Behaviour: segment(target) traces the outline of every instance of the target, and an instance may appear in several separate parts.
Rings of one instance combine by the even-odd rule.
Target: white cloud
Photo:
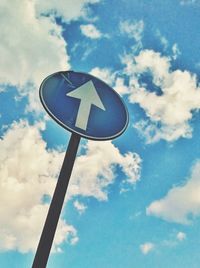
[[[116,77],[114,88],[121,96],[125,95],[129,93],[130,93],[130,89],[129,88],[125,83],[125,82],[124,78],[120,77]]]
[[[87,208],[87,206],[77,200],[76,199],[73,203],[74,207],[76,208],[79,213],[80,214],[84,213]]]
[[[165,50],[167,49],[168,45],[168,41],[165,36],[164,37],[158,29],[156,32],[156,35],[159,39]]]
[[[96,27],[95,25],[91,24],[87,24],[85,25],[80,25],[80,28],[83,35],[92,39],[98,39],[102,37],[103,35]]]
[[[81,156],[77,158],[75,166],[73,172],[69,187],[68,196],[80,195],[85,196],[93,197],[99,200],[108,200],[108,187],[115,182],[116,174],[116,170],[117,166],[121,167],[124,174],[125,178],[122,182],[130,185],[134,185],[138,181],[140,177],[141,161],[140,157],[135,153],[130,152],[124,155],[122,155],[118,149],[110,141],[104,142],[97,142],[89,141],[86,148],[86,154]]]
[[[102,80],[107,83],[107,84],[111,86],[113,85],[115,80],[116,74],[115,72],[112,72],[112,70],[108,68],[102,68],[97,67],[93,68],[90,72],[90,74],[91,74]]]
[[[11,1],[1,1],[0,6],[1,11],[0,22],[1,26],[0,31],[1,40],[0,47],[1,62],[0,67],[0,84],[5,85],[12,85],[17,87],[21,94],[26,94],[29,98],[29,110],[40,110],[41,108],[38,99],[38,88],[44,78],[48,75],[57,71],[70,69],[69,58],[67,51],[67,44],[62,35],[63,28],[56,23],[55,17],[61,17],[63,21],[69,22],[70,20],[74,20],[84,16],[85,18],[89,16],[89,9],[87,4],[97,3],[99,0],[76,0],[58,1],[52,0],[46,1],[32,0],[34,1],[20,0],[15,0]],[[46,14],[50,16],[43,16]]]
[[[184,241],[186,238],[186,234],[183,232],[178,232],[176,237],[178,237],[176,238],[180,241]]]
[[[181,242],[183,242],[186,238],[186,234],[183,232],[179,232],[175,234],[170,234],[169,238],[161,241],[156,244],[155,243],[147,242],[143,244],[140,245],[140,249],[143,254],[146,255],[152,251],[156,249],[155,248],[160,252],[161,251],[166,250],[166,248],[175,248],[179,246]],[[134,216],[137,217],[137,216],[138,215]]]
[[[0,213],[0,228],[1,232],[0,247],[1,250],[7,250],[16,249],[23,252],[34,250],[37,245],[39,238],[45,219],[49,205],[42,202],[44,195],[51,196],[55,186],[58,169],[63,158],[63,154],[54,150],[51,151],[46,149],[46,144],[42,139],[40,131],[44,126],[41,123],[34,126],[29,126],[27,122],[23,121],[19,123],[14,123],[4,135],[2,140],[0,140],[1,151],[0,152]],[[75,228],[66,224],[61,218],[57,231],[54,244],[55,251],[59,244],[67,240],[70,241],[77,236]]]
[[[144,22],[141,20],[132,22],[130,21],[125,20],[120,22],[120,29],[121,33],[127,34],[129,38],[133,38],[138,42],[142,39],[142,35],[144,30]]]
[[[2,93],[6,91],[5,87],[3,86],[1,86],[0,89],[0,93]]]
[[[181,243],[185,240],[187,236],[186,235],[184,232],[179,231],[179,232],[174,233],[174,232],[170,234],[169,234],[168,238],[163,240],[158,243],[157,242],[156,248],[162,251],[163,250],[165,250],[167,248],[172,248],[174,249],[181,245],[179,244]]]
[[[112,70],[108,68],[104,68],[94,67],[90,72],[90,73],[98,78],[99,78],[115,89],[120,95],[124,95],[129,93],[129,88],[125,84],[124,78],[120,76],[121,75],[116,72],[112,72]]]
[[[124,57],[123,62],[126,66],[125,70],[129,77],[130,94],[129,99],[131,103],[137,103],[146,113],[148,120],[139,122],[136,126],[145,136],[147,138],[147,142],[154,142],[164,138],[168,141],[173,141],[181,137],[191,137],[192,133],[192,128],[189,124],[194,112],[200,109],[200,89],[198,86],[196,75],[189,73],[191,72],[178,70],[171,71],[171,58],[163,56],[159,53],[152,50],[142,50],[136,57],[128,56]],[[161,94],[154,91],[152,92],[148,90],[148,85],[140,81],[141,76],[147,74],[147,73],[152,76],[152,82],[156,87],[160,88]]]
[[[5,1],[1,2],[1,9],[4,10],[0,18],[0,22],[1,26],[0,31],[2,41],[0,45],[1,63],[2,61],[0,72],[0,83],[5,84],[10,84],[22,87],[29,82],[31,82],[38,87],[42,79],[47,75],[55,71],[69,68],[69,58],[66,52],[66,44],[62,36],[62,28],[56,24],[52,17],[36,16],[35,11],[34,1],[16,0],[12,1]]]
[[[168,78],[168,74],[170,67],[170,59],[169,57],[161,56],[161,54],[156,52],[152,50],[147,50],[147,49],[141,51],[138,56],[133,57],[132,55],[129,55],[125,58],[124,59],[125,61],[127,74],[132,75],[139,75],[145,72],[146,72],[150,71],[153,76],[153,81],[156,85],[160,86],[163,81],[163,80]]]
[[[173,187],[162,199],[154,201],[148,206],[146,211],[148,215],[152,215],[163,219],[170,222],[174,222],[182,224],[190,224],[193,218],[199,216],[200,214],[200,160],[193,166],[191,177],[182,185]]]
[[[172,57],[175,61],[181,53],[179,48],[176,42],[172,47],[172,51],[173,53]]]
[[[64,157],[64,153],[57,150],[48,150],[40,132],[45,127],[41,122],[31,127],[25,120],[18,123],[13,123],[5,133],[0,143],[1,148],[0,155],[0,215],[0,229],[1,235],[0,246],[0,250],[18,250],[22,252],[26,252],[30,250],[34,250],[37,245],[45,219],[49,205],[44,202],[46,196],[52,196],[55,186],[59,170]],[[89,142],[86,146],[86,154],[77,158],[73,174],[68,191],[68,198],[79,195],[93,197],[99,200],[108,200],[108,186],[114,183],[116,176],[115,169],[120,166],[124,174],[126,184],[133,185],[139,179],[140,173],[140,164],[141,160],[137,154],[129,153],[122,155],[116,147],[110,142]],[[77,230],[72,226],[68,224],[61,218],[55,239],[54,250],[60,251],[60,244],[66,241],[73,245],[78,242]],[[80,203],[76,202],[75,207],[82,211],[86,208]]]
[[[140,249],[143,254],[146,255],[152,251],[155,247],[155,245],[154,244],[150,242],[146,242],[146,243],[140,245]]]
[[[89,18],[90,16],[90,10],[88,6],[88,4],[94,4],[99,2],[101,0],[64,0],[66,1],[60,0],[49,0],[47,1],[35,0],[36,4],[36,9],[38,14],[44,14],[48,15],[50,14],[55,16],[56,17],[61,17],[62,21],[67,23],[71,21],[72,20],[76,20],[80,18],[80,17]]]
[[[164,124],[160,126],[159,123],[155,123],[150,120],[141,120],[139,121],[132,126],[137,129],[139,134],[146,139],[146,143],[153,143],[158,141],[162,139],[171,142],[176,140],[181,137],[186,138],[191,138],[192,136],[192,129],[189,124],[183,124],[172,126],[164,125]]]

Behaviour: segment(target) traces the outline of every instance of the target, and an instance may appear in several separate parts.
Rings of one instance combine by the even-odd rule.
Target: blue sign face
[[[70,71],[58,72],[47,77],[42,83],[40,87],[40,96],[42,104],[51,117],[66,129],[88,139],[97,140],[107,140],[116,138],[124,132],[128,123],[128,113],[126,108],[119,95],[109,86],[98,78],[88,74]]]

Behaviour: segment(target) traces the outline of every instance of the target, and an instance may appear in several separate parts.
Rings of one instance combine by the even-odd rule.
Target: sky
[[[109,0],[16,0],[10,1],[0,0],[0,181],[0,268],[24,268],[31,267],[36,249],[70,136],[68,132],[51,119],[44,110],[39,99],[39,86],[45,77],[58,71],[72,70],[91,74],[103,80],[117,92],[125,102],[129,112],[130,121],[127,130],[119,137],[111,141],[89,141],[82,138],[48,263],[47,268],[90,268],[198,268],[200,261],[199,247],[200,241],[200,88],[198,75],[200,71],[200,0],[123,0],[119,1]]]

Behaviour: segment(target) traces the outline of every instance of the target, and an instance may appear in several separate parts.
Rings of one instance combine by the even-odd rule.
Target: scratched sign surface
[[[124,132],[128,123],[128,112],[123,102],[118,94],[109,86],[101,80],[89,74],[71,71],[64,71],[55,73],[47,77],[42,83],[40,87],[40,97],[44,107],[51,117],[63,127],[68,130],[88,139],[97,140],[107,140],[116,138]]]

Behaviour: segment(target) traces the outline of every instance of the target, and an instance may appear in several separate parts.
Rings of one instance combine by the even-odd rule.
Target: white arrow
[[[92,104],[105,111],[106,110],[100,98],[92,81],[90,80],[76,89],[66,94],[67,96],[79,99],[81,100],[77,116],[75,126],[84,130],[88,129],[87,128],[88,121]]]

